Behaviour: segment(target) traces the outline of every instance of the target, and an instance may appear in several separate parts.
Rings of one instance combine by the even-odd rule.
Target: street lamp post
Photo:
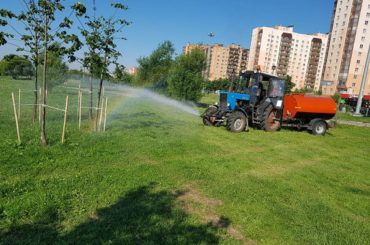
[[[361,115],[360,112],[360,108],[361,110],[362,103],[365,87],[366,82],[367,78],[368,70],[369,70],[370,58],[370,44],[368,50],[367,59],[365,65],[365,66],[362,79],[361,86],[359,94],[357,103],[356,110],[354,114],[355,115]]]

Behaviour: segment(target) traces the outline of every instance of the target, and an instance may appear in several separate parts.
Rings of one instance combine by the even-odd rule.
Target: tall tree
[[[167,83],[168,73],[171,67],[173,60],[174,50],[175,52],[174,45],[169,41],[165,41],[158,46],[152,53],[149,57],[142,57],[138,59],[138,72],[136,78],[136,83],[140,85],[146,85],[151,84],[149,85],[164,84],[166,87]]]
[[[43,48],[39,45],[41,44],[43,30],[40,28],[42,21],[40,13],[35,1],[31,0],[23,0],[27,8],[21,12],[17,17],[18,20],[24,24],[25,30],[24,34],[21,35],[21,39],[24,43],[24,47],[20,47],[16,50],[27,52],[30,56],[30,58],[33,64],[35,73],[34,76],[35,81],[34,84],[34,100],[33,117],[33,121],[35,121],[37,117],[38,91],[39,86],[38,83],[39,75],[38,70],[40,55],[40,50]]]
[[[285,93],[287,93],[287,94],[292,92],[292,88],[293,89],[295,85],[292,81],[292,77],[288,75],[287,75],[285,79],[286,80],[286,84]]]
[[[193,101],[197,102],[201,98],[201,94],[204,82],[202,72],[205,67],[206,63],[206,58],[204,52],[198,49],[194,49],[191,53],[178,56],[175,61],[169,73],[168,87],[168,91],[170,95],[174,97],[179,99]]]
[[[43,145],[47,145],[46,126],[46,108],[47,100],[46,93],[48,80],[47,76],[48,64],[48,55],[50,51],[60,55],[64,55],[68,56],[69,61],[72,62],[76,60],[74,53],[81,48],[82,44],[78,38],[78,36],[74,34],[68,34],[67,32],[71,27],[73,23],[71,19],[66,16],[60,21],[56,17],[57,14],[65,9],[62,0],[39,0],[35,6],[35,14],[40,16],[41,22],[37,28],[42,31],[41,39],[43,50],[43,69],[42,102],[43,106],[41,112],[41,129],[40,138]],[[73,11],[81,11],[77,14],[81,16],[85,13],[85,7],[80,8],[76,7],[81,5],[80,3],[76,3],[73,7]]]
[[[85,14],[86,24],[80,21],[81,27],[81,35],[85,38],[85,42],[88,47],[88,52],[85,53],[84,65],[90,70],[90,73],[95,73],[94,67],[98,62],[100,66],[99,73],[98,104],[97,108],[101,108],[102,99],[101,97],[104,78],[110,75],[108,69],[111,64],[116,64],[118,58],[121,54],[117,49],[117,45],[116,41],[119,39],[126,39],[119,36],[125,26],[127,26],[131,23],[123,18],[116,17],[120,11],[124,11],[128,9],[127,6],[120,2],[116,3],[112,3],[111,6],[115,11],[113,15],[108,18],[104,16],[95,17],[95,5],[94,8],[94,12],[93,17]]]
[[[124,65],[120,65],[116,64],[116,67],[113,73],[114,78],[113,81],[114,82],[116,83],[131,84],[133,81],[134,76],[130,74],[125,70],[125,66]]]

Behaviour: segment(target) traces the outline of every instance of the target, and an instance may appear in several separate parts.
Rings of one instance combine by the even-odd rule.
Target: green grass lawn
[[[240,134],[233,134],[222,128],[203,127],[199,117],[153,101],[145,97],[109,97],[110,104],[107,133],[91,133],[90,125],[85,119],[82,132],[77,130],[76,105],[76,91],[69,91],[71,103],[66,145],[60,143],[62,116],[59,112],[49,112],[48,134],[51,146],[43,147],[38,144],[38,126],[31,123],[31,109],[24,108],[21,119],[22,145],[17,144],[10,93],[21,89],[32,89],[32,81],[13,81],[2,78],[0,82],[0,151],[0,244],[96,243],[141,244],[237,244],[244,243],[275,244],[370,244],[370,154],[369,150],[370,128],[339,126],[323,137],[316,137],[307,133],[288,130],[272,133],[255,130]],[[51,105],[63,106],[66,90],[57,87],[50,94],[49,101]],[[32,102],[32,95],[24,95],[24,101]]]
[[[349,113],[345,113],[339,112],[336,114],[336,118],[339,120],[352,121],[359,122],[370,123],[370,117],[361,117],[353,116],[353,115]]]

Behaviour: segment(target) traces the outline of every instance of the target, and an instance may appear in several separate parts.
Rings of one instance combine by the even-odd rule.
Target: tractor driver
[[[255,70],[253,76],[253,81],[251,85],[251,104],[258,104],[262,97],[263,88],[263,84],[262,82],[263,78],[261,74],[260,73],[260,69],[258,65],[256,70],[255,68]]]

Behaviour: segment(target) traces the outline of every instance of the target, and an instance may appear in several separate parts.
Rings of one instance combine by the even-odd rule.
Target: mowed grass
[[[315,137],[307,133],[288,130],[272,133],[255,130],[240,134],[233,134],[222,128],[204,127],[198,117],[142,97],[111,97],[107,129],[106,133],[91,133],[91,125],[85,120],[82,131],[77,131],[76,108],[76,93],[69,90],[71,105],[66,144],[62,145],[60,141],[62,118],[60,112],[49,112],[48,132],[51,146],[43,147],[38,144],[38,126],[31,124],[31,110],[25,108],[21,118],[22,144],[17,145],[10,93],[19,89],[32,89],[32,82],[7,80],[3,78],[0,82],[0,134],[2,139],[0,146],[0,243],[9,244],[25,243],[42,244],[58,243],[183,244],[234,244],[252,242],[263,244],[370,244],[370,154],[369,149],[370,129],[346,126],[331,129],[325,137]],[[56,88],[50,95],[50,105],[64,105],[65,90]],[[220,217],[220,225],[208,221],[214,216]],[[190,203],[186,203],[189,198],[180,198],[190,192]],[[31,102],[33,96],[24,99]]]
[[[351,115],[353,114],[348,113],[338,112],[336,116],[336,118],[340,120],[351,121],[359,122],[370,123],[370,117],[356,116]]]

